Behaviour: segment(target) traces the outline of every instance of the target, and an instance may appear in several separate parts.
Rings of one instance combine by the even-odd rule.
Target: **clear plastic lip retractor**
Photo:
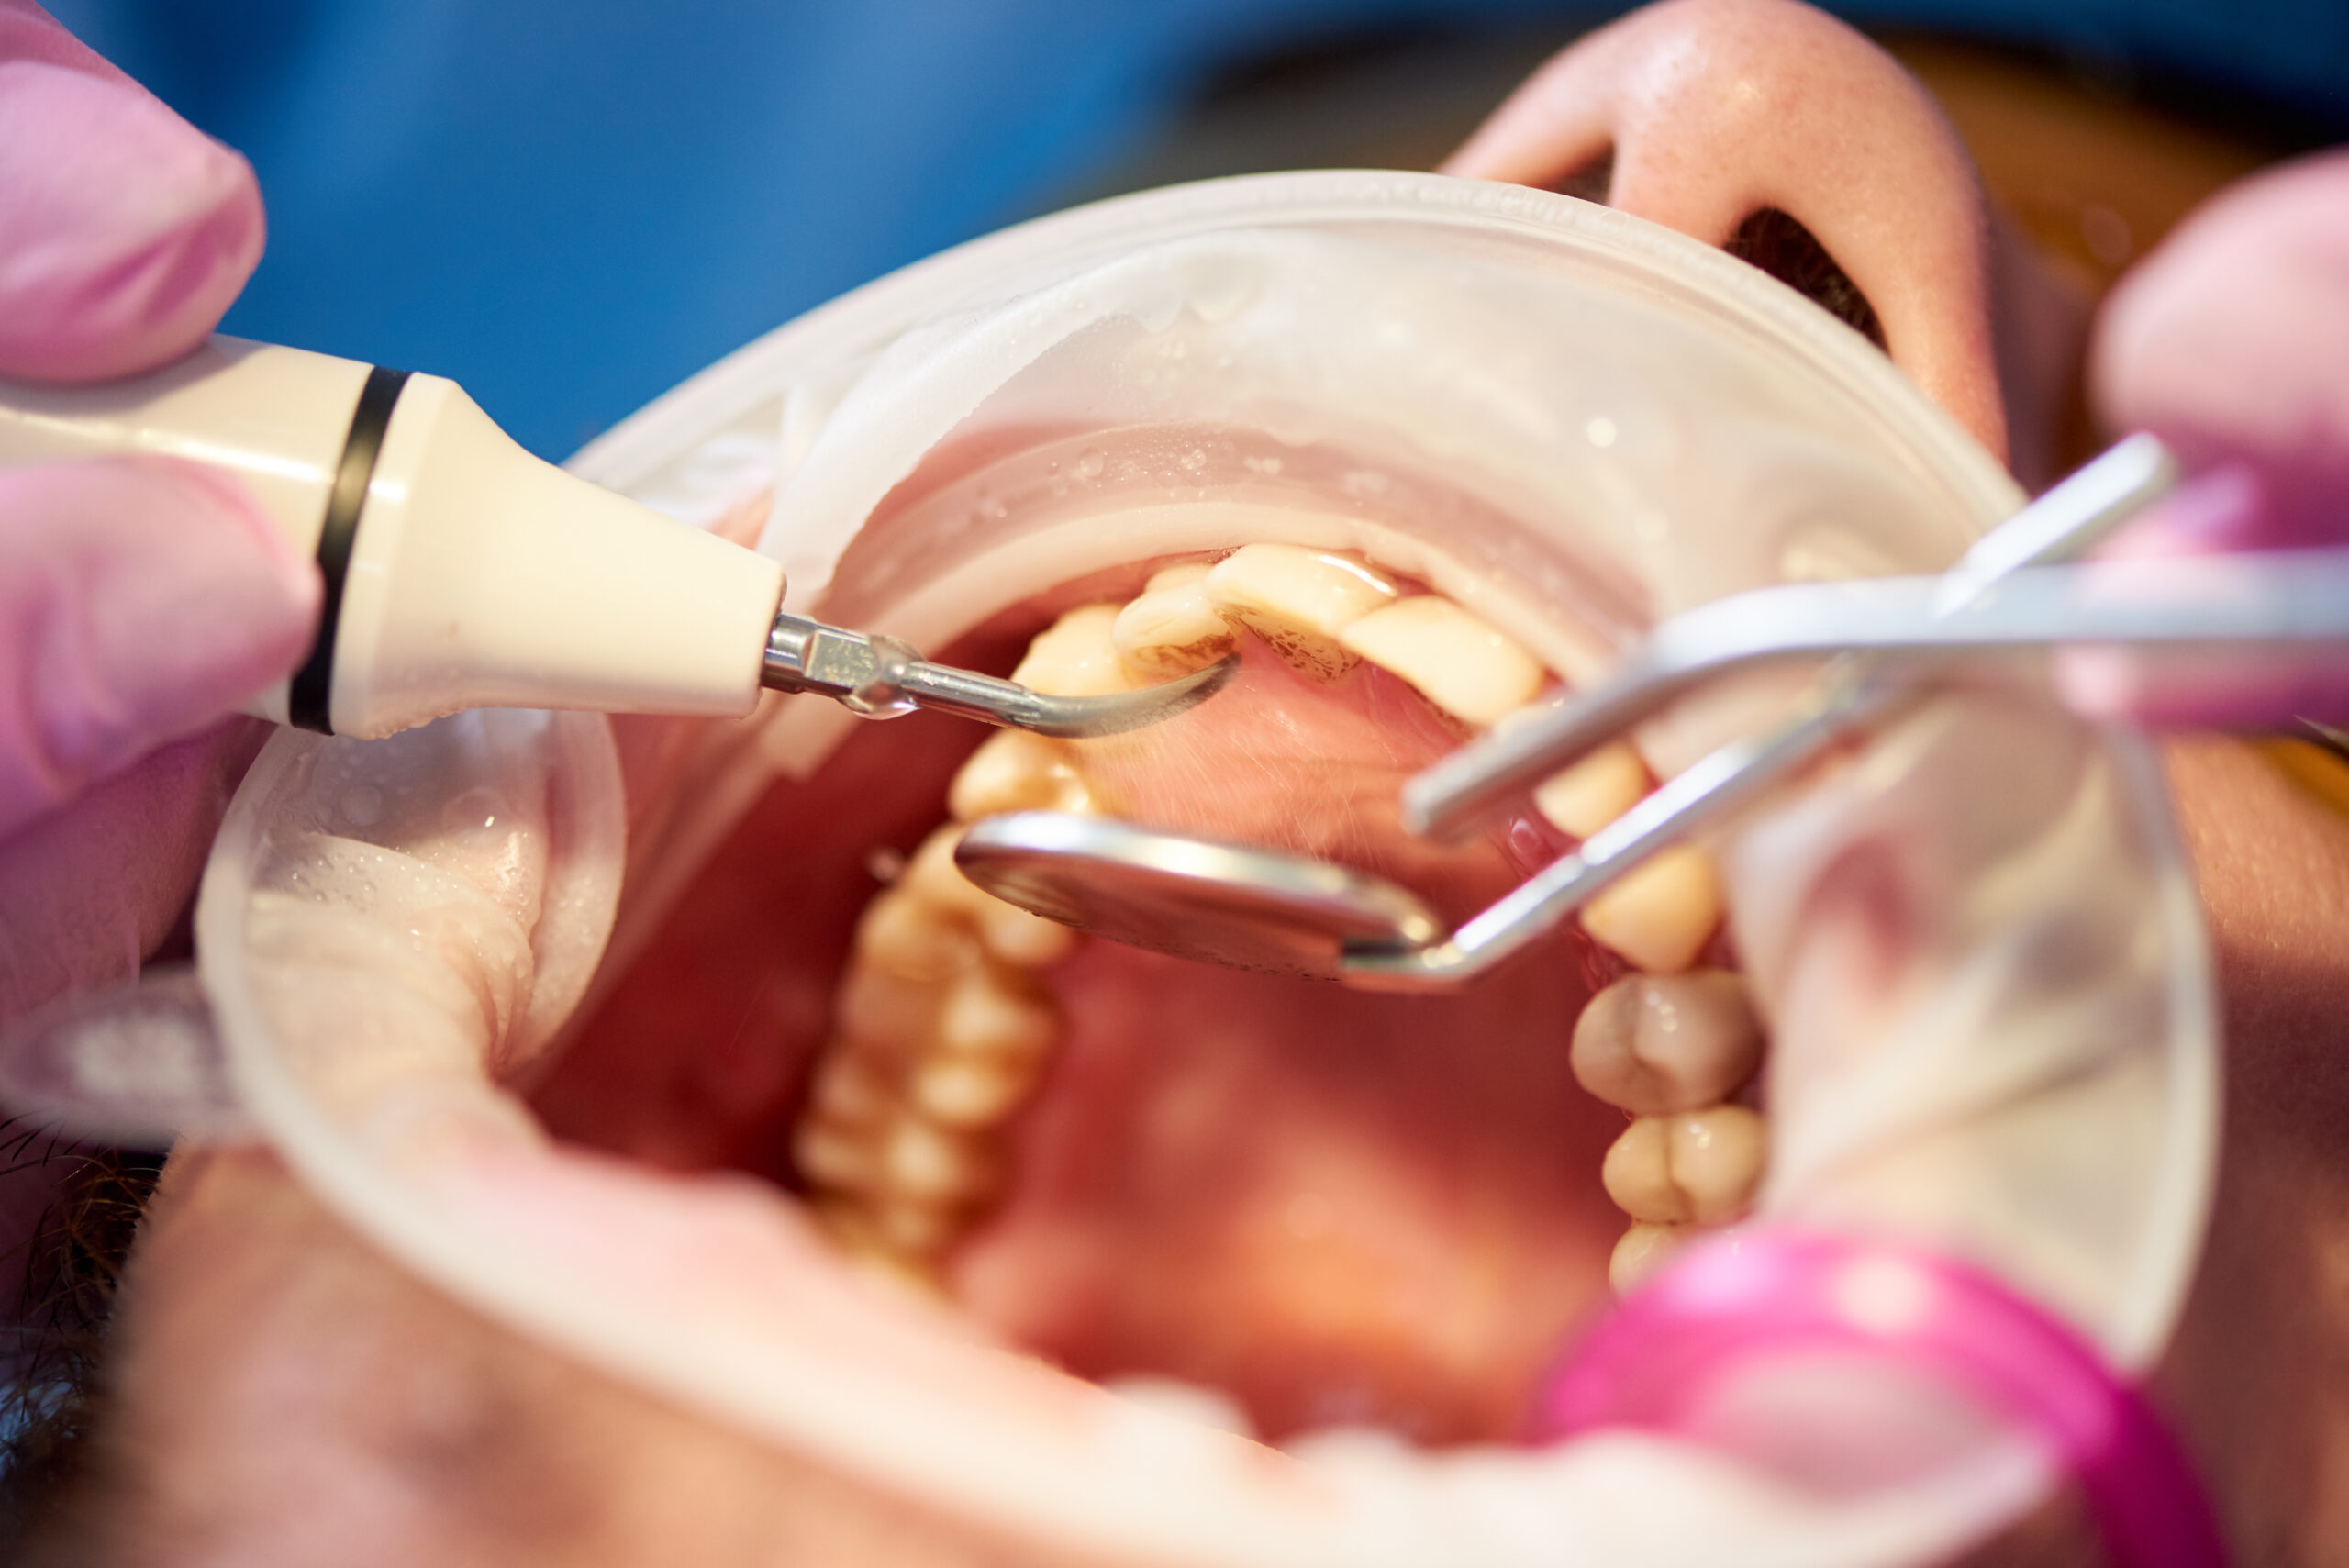
[[[928,662],[911,645],[885,635],[856,632],[786,613],[778,616],[768,639],[761,681],[769,689],[828,695],[863,717],[888,719],[920,707],[1055,738],[1078,739],[1120,733],[1162,722],[1202,703],[1227,682],[1238,662],[1231,657],[1169,682],[1129,692],[1086,696],[1050,695],[1008,680]]]
[[[2077,636],[2047,612],[2077,603],[2029,570],[2076,560],[2175,483],[2176,462],[2154,438],[2139,435],[2119,443],[1981,539],[1942,577],[1762,590],[1703,607],[1667,625],[1618,674],[1534,721],[1486,737],[1409,780],[1403,793],[1405,824],[1424,834],[1451,832],[1572,762],[1713,673],[1767,657],[1832,655],[1807,707],[1774,733],[1719,748],[1448,936],[1413,894],[1376,875],[1306,857],[1162,833],[1094,817],[1031,811],[981,821],[965,833],[955,858],[971,880],[1011,903],[1113,940],[1242,968],[1334,980],[1366,990],[1446,990],[1475,977],[1549,930],[1637,865],[1791,773],[1843,733],[1891,712],[1913,694],[1875,654],[1876,650],[1934,655]],[[2279,631],[2238,598],[2231,613],[2110,615],[2120,640],[2175,640],[2180,627],[2235,634],[2203,640],[2258,640]],[[1787,616],[1840,604],[1863,606],[1823,627]],[[2004,613],[2005,586],[2032,583],[2022,614]],[[2349,588],[2326,623],[2349,634]],[[1710,615],[1724,629],[1693,637],[1677,629]],[[1996,627],[1999,636],[1944,630],[1943,627]]]

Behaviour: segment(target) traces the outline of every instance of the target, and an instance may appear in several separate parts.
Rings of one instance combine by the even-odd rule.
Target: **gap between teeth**
[[[983,1219],[1008,1178],[1004,1127],[1024,1106],[1063,1034],[1060,1008],[1039,973],[1074,951],[1077,934],[993,898],[963,877],[951,857],[963,827],[986,816],[1023,809],[1111,814],[1068,743],[1008,730],[980,745],[949,785],[950,817],[867,908],[793,1151],[821,1218],[852,1261],[933,1292],[942,1254]],[[1534,699],[1549,675],[1525,646],[1440,594],[1408,594],[1395,577],[1351,553],[1260,542],[1157,571],[1132,601],[1073,608],[1035,639],[1012,678],[1050,695],[1105,695],[1171,679],[1223,658],[1251,634],[1308,677],[1327,681],[1366,661],[1397,677],[1464,725],[1486,728]],[[1636,1118],[1606,1159],[1608,1190],[1632,1220],[1609,1265],[1615,1288],[1626,1290],[1690,1233],[1735,1220],[1751,1203],[1767,1152],[1761,1117],[1727,1100],[1752,1076],[1759,1028],[1719,995],[1743,991],[1734,976],[1698,973],[1712,1001],[1682,1009],[1679,1072],[1710,1098]],[[1684,845],[1663,852],[1591,901],[1581,916],[1586,931],[1638,972],[1619,984],[1688,971],[1720,926],[1725,906],[1719,874],[1705,850]],[[1651,771],[1631,742],[1616,741],[1542,784],[1534,806],[1561,830],[1582,840],[1613,821],[1655,786]],[[1624,1015],[1618,1055],[1658,1049],[1657,1017],[1594,1006],[1577,1029],[1575,1072],[1598,1097],[1632,1108],[1620,1085],[1585,1072],[1583,1033]]]

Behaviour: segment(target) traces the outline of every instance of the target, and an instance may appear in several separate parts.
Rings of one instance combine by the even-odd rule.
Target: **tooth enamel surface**
[[[949,789],[948,809],[956,820],[968,823],[988,816],[1034,808],[1089,814],[1095,806],[1063,743],[1023,731],[1006,729],[984,741],[957,773]]]
[[[1575,1023],[1571,1060],[1576,1078],[1586,1089],[1601,1099],[1641,1117],[1704,1108],[1731,1097],[1754,1074],[1760,1063],[1765,1040],[1743,976],[1720,970],[1697,970],[1679,974],[1628,974],[1605,989],[1586,1006]]]
[[[870,1134],[841,1128],[825,1121],[804,1121],[794,1136],[793,1155],[798,1169],[812,1181],[830,1189],[852,1192],[867,1190],[877,1184],[882,1173],[880,1151]]]
[[[1132,689],[1136,684],[1125,673],[1112,639],[1112,629],[1122,606],[1097,603],[1072,609],[1032,641],[1027,653],[1012,675],[1012,680],[1051,695],[1106,695]]]
[[[1006,1054],[963,1057],[940,1054],[926,1059],[915,1068],[908,1083],[909,1100],[925,1115],[943,1126],[975,1130],[999,1124],[1019,1106],[1033,1084],[1038,1058]]]
[[[1154,586],[1123,607],[1112,624],[1112,641],[1126,672],[1138,683],[1148,684],[1171,679],[1212,663],[1230,652],[1235,641],[1233,628],[1205,582],[1206,571],[1203,567],[1195,578],[1163,587]]]
[[[1033,1061],[1047,1052],[1058,1039],[1061,1023],[1057,1008],[1045,995],[1016,989],[1009,977],[976,971],[949,990],[936,1020],[934,1040],[937,1051],[953,1055]]]
[[[1609,1284],[1618,1295],[1627,1293],[1664,1262],[1688,1233],[1686,1227],[1642,1222],[1633,1224],[1618,1242],[1609,1259]]]
[[[1673,973],[1688,968],[1719,924],[1724,906],[1720,877],[1709,854],[1693,845],[1679,845],[1665,849],[1592,899],[1581,911],[1582,927],[1593,937],[1638,968],[1652,973]]]
[[[1485,727],[1531,700],[1543,684],[1544,669],[1523,646],[1439,595],[1421,595],[1371,610],[1344,627],[1339,634],[1340,646],[1407,681],[1439,707],[1469,723]]]
[[[817,1075],[812,1105],[818,1118],[836,1126],[864,1127],[877,1123],[895,1105],[894,1090],[888,1078],[863,1051],[837,1051],[828,1055]]]
[[[1339,633],[1364,616],[1396,600],[1399,592],[1393,579],[1353,557],[1276,543],[1245,545],[1214,566],[1203,581],[1210,599],[1228,617],[1248,628],[1297,668],[1326,680],[1350,669],[1355,658],[1340,645]]]
[[[1665,1118],[1642,1118],[1633,1121],[1609,1149],[1602,1164],[1602,1181],[1610,1197],[1633,1220],[1657,1224],[1683,1224],[1695,1218],[1688,1199],[1673,1180]]]
[[[1613,741],[1541,784],[1532,794],[1535,806],[1550,822],[1577,839],[1586,839],[1621,816],[1652,788],[1649,771],[1634,748],[1627,741]]]
[[[994,1186],[998,1165],[990,1148],[972,1137],[937,1126],[915,1116],[901,1117],[888,1130],[879,1151],[879,1178],[892,1199],[912,1199],[933,1203],[968,1203],[986,1196]]]
[[[965,922],[928,899],[893,891],[883,893],[871,903],[860,921],[857,935],[857,958],[862,966],[912,981],[943,981],[962,972],[978,960],[978,942]]]
[[[839,1029],[845,1039],[900,1056],[920,1049],[935,1037],[941,1010],[941,988],[933,981],[914,981],[883,971],[857,967],[844,978],[836,1011]]]
[[[1687,1204],[1692,1219],[1699,1225],[1715,1225],[1735,1218],[1746,1207],[1762,1176],[1766,1149],[1765,1124],[1759,1114],[1742,1106],[1724,1105],[1662,1118],[1671,1181]]]

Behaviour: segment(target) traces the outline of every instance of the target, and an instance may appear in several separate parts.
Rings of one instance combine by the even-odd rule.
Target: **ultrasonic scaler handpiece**
[[[771,689],[829,695],[864,717],[895,717],[920,707],[1055,738],[1080,739],[1117,734],[1156,724],[1194,707],[1221,688],[1238,665],[1231,657],[1166,683],[1128,692],[1087,696],[1051,695],[1005,679],[925,661],[914,648],[893,637],[852,631],[785,612],[777,617],[768,639],[761,683]]]

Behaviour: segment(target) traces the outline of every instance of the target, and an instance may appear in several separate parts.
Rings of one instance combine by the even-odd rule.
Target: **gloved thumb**
[[[0,376],[52,381],[103,380],[153,368],[186,351],[208,334],[248,278],[262,251],[264,222],[257,184],[245,160],[201,133],[73,38],[30,0],[0,0]]]
[[[0,837],[153,748],[204,728],[286,673],[309,647],[321,595],[316,573],[236,481],[195,465],[164,459],[129,458],[0,471]]]

